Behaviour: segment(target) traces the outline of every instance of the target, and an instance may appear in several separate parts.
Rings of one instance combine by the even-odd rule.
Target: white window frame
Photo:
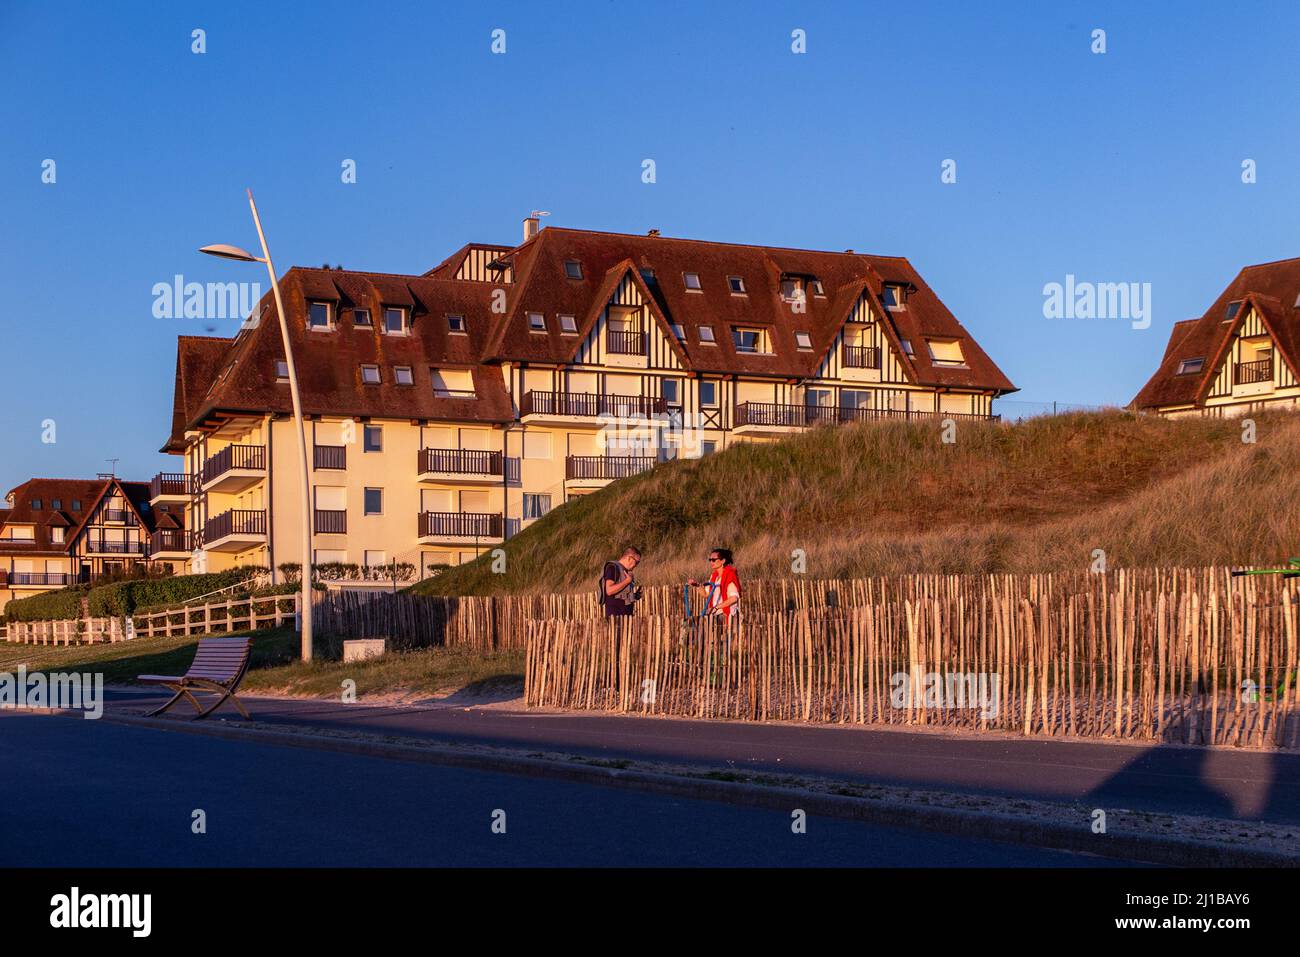
[[[687,292],[696,293],[702,293],[702,282],[697,272],[683,272],[683,277],[684,287]],[[695,285],[691,286],[691,277],[694,278]]]
[[[732,296],[747,296],[747,291],[745,282],[743,277],[734,275],[727,276],[728,288]]]
[[[796,331],[795,335],[797,348],[801,351],[811,351],[813,347],[810,333],[806,331]]]
[[[361,380],[363,385],[382,385],[382,374],[379,366],[374,364],[363,364],[360,366],[361,372]],[[369,369],[374,371],[374,381],[370,381],[367,377]]]
[[[307,306],[306,326],[309,331],[322,332],[332,331],[334,327],[335,312],[333,303],[327,301],[309,300]],[[326,311],[326,322],[324,326],[315,325],[312,321],[312,309],[318,306],[324,307]]]
[[[396,385],[401,386],[414,386],[413,369],[411,366],[394,366],[394,380]],[[405,381],[403,381],[403,373],[405,373]]]
[[[409,309],[404,307],[384,306],[384,312],[383,327],[382,331],[384,335],[403,336],[409,335],[411,331]],[[391,313],[397,313],[400,317],[400,327],[398,331],[389,330],[389,317]]]
[[[716,337],[712,325],[702,325],[697,327],[697,334],[701,344],[716,345]]]
[[[450,334],[459,335],[468,335],[466,320],[464,314],[447,314],[448,330]],[[457,328],[457,321],[458,321],[459,328]]]
[[[529,329],[531,333],[542,334],[546,333],[545,314],[538,312],[529,312],[527,315],[528,319]],[[540,320],[540,325],[534,323],[535,319]]]
[[[575,315],[560,314],[558,317],[562,335],[577,335],[578,331]]]

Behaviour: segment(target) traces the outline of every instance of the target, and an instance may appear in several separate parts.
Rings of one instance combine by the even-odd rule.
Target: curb
[[[905,805],[848,795],[828,794],[733,781],[722,781],[521,756],[457,750],[453,748],[406,745],[274,731],[106,714],[102,720],[130,727],[194,734],[231,741],[256,741],[267,744],[394,760],[630,789],[684,798],[785,811],[799,808],[811,815],[860,821],[881,826],[923,831],[1180,867],[1300,867],[1300,858],[1272,851],[1239,848],[1160,835],[1130,834],[1095,835],[1087,828],[944,807]]]

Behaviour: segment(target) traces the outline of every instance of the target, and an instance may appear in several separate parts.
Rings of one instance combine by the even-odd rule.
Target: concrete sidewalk
[[[876,784],[1065,802],[1085,802],[1097,807],[1291,824],[1300,822],[1300,754],[951,735],[854,727],[748,723],[515,710],[514,703],[484,707],[445,705],[399,706],[242,696],[256,721],[268,725],[415,738],[425,741],[568,753],[598,758],[668,762],[700,768],[790,774]],[[139,714],[163,700],[152,692],[112,688],[106,692],[108,714]],[[181,705],[157,722],[188,721],[189,709]],[[216,717],[240,718],[228,705]]]

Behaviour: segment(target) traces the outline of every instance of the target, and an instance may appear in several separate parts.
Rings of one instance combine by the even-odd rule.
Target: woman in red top
[[[687,581],[689,585],[707,589],[705,609],[706,614],[723,617],[728,624],[737,612],[741,594],[738,574],[730,549],[716,548],[709,553],[710,575],[706,582],[700,582],[693,579]]]

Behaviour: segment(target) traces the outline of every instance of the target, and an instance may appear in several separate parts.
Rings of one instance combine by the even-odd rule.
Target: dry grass
[[[560,507],[506,544],[507,574],[493,574],[486,559],[462,566],[420,585],[416,590],[444,594],[569,590],[592,587],[601,563],[626,542],[638,543],[647,557],[639,576],[648,584],[677,582],[703,571],[705,553],[717,544],[733,547],[745,576],[789,577],[793,549],[806,552],[808,576],[830,577],[929,572],[974,573],[1069,570],[1087,566],[1095,549],[1105,549],[1110,566],[1268,564],[1300,552],[1300,473],[1300,416],[1284,413],[1256,417],[1258,444],[1242,444],[1240,421],[1200,419],[1172,421],[1116,411],[1037,418],[1017,425],[961,424],[955,444],[942,444],[938,422],[883,422],[819,429],[772,444],[741,444],[706,459],[670,463]]]

